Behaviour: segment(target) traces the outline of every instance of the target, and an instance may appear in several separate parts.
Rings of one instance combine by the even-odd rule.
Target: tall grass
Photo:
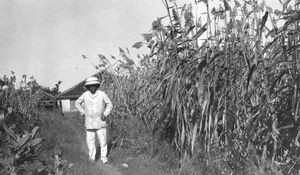
[[[251,1],[236,1],[230,4],[225,0],[218,10],[206,11],[208,19],[206,24],[201,24],[194,19],[191,6],[178,7],[175,1],[165,1],[164,2],[168,13],[168,18],[158,18],[152,25],[151,41],[155,41],[148,59],[157,64],[152,73],[153,83],[157,86],[153,98],[159,99],[155,106],[159,108],[154,130],[174,132],[171,136],[173,145],[180,153],[180,159],[184,160],[190,157],[197,156],[197,150],[203,148],[209,160],[214,145],[218,145],[227,153],[223,155],[234,165],[238,159],[242,158],[241,166],[245,166],[252,146],[259,157],[259,161],[270,160],[290,168],[291,162],[297,161],[297,155],[299,144],[299,124],[298,120],[299,110],[299,12],[294,5],[288,5],[289,1],[284,3],[282,11],[272,9],[263,2]],[[284,20],[284,25],[280,27],[275,24],[280,19]],[[272,28],[267,27],[265,23],[272,23]],[[209,1],[202,1],[209,7]],[[200,42],[203,38],[205,42]],[[163,25],[167,21],[167,25]]]
[[[145,45],[150,49],[150,54],[139,56],[141,64],[137,65],[131,59],[129,51],[120,50],[120,58],[111,57],[119,63],[111,77],[114,88],[108,90],[112,97],[116,107],[113,115],[117,119],[121,119],[124,125],[123,131],[127,132],[129,137],[139,140],[144,136],[152,140],[168,141],[173,149],[179,153],[178,157],[182,165],[188,160],[201,157],[207,167],[216,159],[223,163],[217,165],[227,165],[228,171],[238,173],[251,174],[253,169],[257,170],[257,174],[267,173],[272,174],[281,172],[277,167],[284,167],[281,171],[286,174],[297,170],[299,149],[299,75],[300,71],[299,52],[299,0],[293,4],[289,1],[282,2],[282,10],[273,9],[263,2],[253,1],[221,1],[219,8],[211,8],[210,1],[195,1],[194,5],[177,6],[176,1],[163,0],[168,15],[153,21],[151,33],[143,34],[145,41],[136,43],[132,47],[139,48]],[[198,7],[202,2],[206,5],[206,11],[200,13],[206,13],[206,24],[196,18],[199,14],[193,15],[193,7]],[[105,57],[100,55],[102,63],[97,66],[109,68],[113,67]],[[284,22],[282,26],[276,25],[280,20]],[[139,126],[145,127],[139,131]]]

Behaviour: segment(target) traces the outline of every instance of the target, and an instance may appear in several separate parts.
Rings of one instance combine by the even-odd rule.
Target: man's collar
[[[88,92],[90,97],[94,97],[98,96],[98,90],[94,93],[96,94],[92,94],[89,90]]]

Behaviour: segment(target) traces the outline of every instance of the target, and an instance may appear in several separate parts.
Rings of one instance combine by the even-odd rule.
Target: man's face
[[[97,90],[99,86],[100,85],[88,85],[87,88],[93,95]]]

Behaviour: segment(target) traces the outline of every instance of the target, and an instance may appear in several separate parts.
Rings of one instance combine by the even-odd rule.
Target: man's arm
[[[104,94],[103,92],[103,99],[106,105],[106,106],[105,110],[103,114],[105,117],[108,116],[111,111],[113,107],[113,105],[111,101],[105,92]]]
[[[76,100],[75,104],[76,108],[77,108],[81,115],[84,115],[84,109],[82,108],[82,104],[84,101],[84,94],[83,94]]]

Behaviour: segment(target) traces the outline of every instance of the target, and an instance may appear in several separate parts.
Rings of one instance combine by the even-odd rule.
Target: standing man
[[[88,91],[84,92],[78,99],[75,104],[80,114],[85,116],[86,138],[86,142],[88,147],[89,153],[89,160],[94,162],[96,154],[95,137],[96,133],[100,142],[101,150],[101,155],[100,160],[104,163],[108,163],[107,154],[107,143],[106,139],[107,131],[107,124],[106,119],[113,107],[113,105],[111,101],[108,97],[106,93],[98,89],[100,86],[100,82],[97,77],[89,77],[86,81],[85,86]]]

